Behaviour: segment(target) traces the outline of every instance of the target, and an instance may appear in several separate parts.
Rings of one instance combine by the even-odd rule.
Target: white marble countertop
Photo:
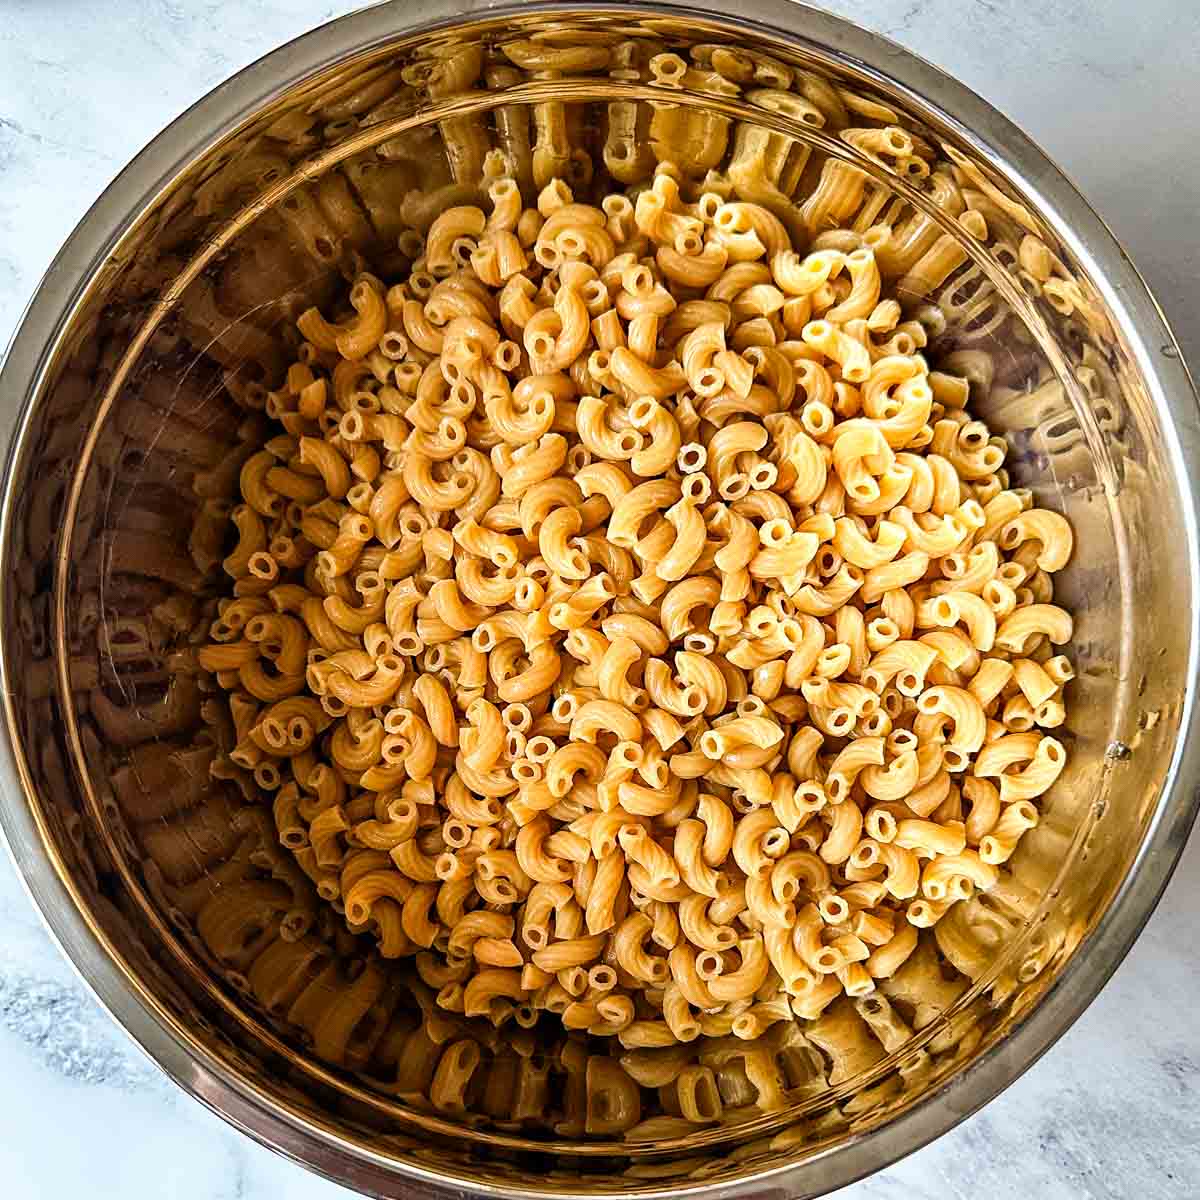
[[[1200,5],[1191,0],[1060,0],[1034,5],[1025,0],[826,0],[827,6],[889,35],[962,79],[1021,124],[1069,173],[1121,238],[1164,306],[1194,367],[1200,366],[1200,240],[1194,235],[1200,180],[1194,116],[1200,107]],[[997,1101],[934,1144],[871,1180],[839,1193],[840,1200],[992,1200],[1030,1193],[1042,1200],[1182,1200],[1200,1193],[1200,949],[1200,839],[1193,839],[1155,916],[1111,983],[1064,1039]],[[226,77],[278,44],[358,5],[342,0],[7,0],[0,23],[0,346],[5,344],[44,268],[77,220],[123,164],[172,118]],[[331,1200],[347,1193],[254,1145],[165,1081],[99,1010],[46,937],[5,856],[0,858],[0,1177],[10,1200],[86,1195],[95,1200],[164,1195],[175,1200]]]

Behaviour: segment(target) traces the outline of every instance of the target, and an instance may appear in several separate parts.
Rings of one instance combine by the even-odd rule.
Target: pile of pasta
[[[920,306],[902,307],[907,281],[886,276],[888,228],[828,229],[803,248],[766,207],[688,188],[663,164],[647,186],[582,204],[557,180],[528,207],[512,177],[493,178],[488,209],[461,205],[401,239],[417,260],[402,283],[360,274],[342,314],[303,313],[299,358],[265,406],[280,430],[242,468],[237,545],[223,563],[234,582],[198,658],[226,690],[238,741],[229,758],[270,794],[278,836],[327,902],[386,959],[409,959],[444,1011],[530,1028],[550,1013],[567,1029],[614,1037],[627,1049],[668,1046],[710,1035],[754,1039],[777,1022],[816,1018],[837,996],[864,997],[897,971],[949,907],[991,888],[1067,759],[1059,739],[1072,617],[1053,602],[1052,578],[1073,550],[1069,523],[1007,483],[1004,441],[970,416],[968,378],[930,368]],[[962,257],[957,249],[922,267],[944,276]],[[968,211],[959,221],[979,237],[984,217]]]

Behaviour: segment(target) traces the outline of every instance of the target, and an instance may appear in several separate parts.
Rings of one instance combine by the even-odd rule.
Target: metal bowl
[[[663,3],[471,5],[426,0],[418,17],[400,0],[337,21],[274,53],[221,86],[157,138],[107,190],[68,241],[33,300],[0,377],[10,449],[3,508],[4,833],[36,905],[98,998],[175,1081],[255,1139],[342,1183],[376,1195],[817,1195],[881,1168],[946,1130],[1009,1084],[1069,1027],[1119,963],[1158,900],[1196,812],[1197,472],[1200,437],[1195,394],[1161,314],[1108,230],[1030,141],[968,90],[897,47],[826,14],[778,0],[701,7]],[[888,220],[921,244],[957,248],[953,273],[921,285],[949,315],[932,348],[971,370],[977,412],[1009,437],[1013,478],[1073,520],[1078,548],[1061,590],[1078,615],[1069,728],[1071,763],[998,893],[936,944],[956,981],[901,1046],[864,1042],[854,1064],[831,1072],[819,1030],[801,1029],[783,1104],[736,1123],[642,1140],[587,1138],[570,1121],[553,1130],[448,1114],[392,1087],[372,1063],[386,1029],[358,1028],[355,1052],[323,1062],[298,1031],[260,1004],[248,962],[279,925],[244,930],[245,953],[215,954],[197,919],[225,880],[271,869],[271,855],[229,781],[210,778],[203,681],[179,672],[197,600],[217,586],[224,502],[236,486],[239,400],[252,407],[283,361],[287,327],[299,308],[327,297],[364,260],[397,269],[396,232],[477,191],[485,150],[509,151],[526,185],[563,173],[581,190],[606,179],[635,185],[663,158],[769,206],[805,237],[804,197],[832,161],[856,181],[842,220]],[[916,140],[920,162],[888,165],[839,132],[896,125]],[[987,219],[987,239],[969,237],[944,205],[950,175]],[[569,1066],[546,1045],[552,1086]]]

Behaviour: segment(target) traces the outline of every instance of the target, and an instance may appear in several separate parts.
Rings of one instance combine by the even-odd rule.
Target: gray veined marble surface
[[[1194,219],[1200,196],[1200,146],[1194,128],[1200,104],[1200,4],[1193,0],[876,0],[871,4],[832,0],[827,5],[892,37],[961,78],[1023,126],[1065,168],[1121,238],[1168,313],[1195,371],[1200,362],[1200,245]],[[1096,1002],[1054,1049],[996,1102],[940,1140],[875,1178],[839,1193],[839,1200],[991,1200],[1029,1194],[1041,1200],[1183,1200],[1200,1195],[1200,841],[1195,836],[1141,940]],[[125,162],[166,123],[209,89],[272,47],[357,6],[350,0],[0,0],[0,345],[5,344],[40,276],[76,221]],[[165,1081],[98,1009],[44,933],[6,858],[0,857],[0,1174],[8,1200],[84,1195],[96,1200],[159,1196],[182,1200],[329,1200],[349,1194],[252,1144]]]

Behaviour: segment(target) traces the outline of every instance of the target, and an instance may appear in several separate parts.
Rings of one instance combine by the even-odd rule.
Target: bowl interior
[[[475,19],[362,49],[268,97],[150,193],[85,283],[51,350],[14,459],[8,530],[5,640],[11,720],[39,834],[74,902],[139,1002],[221,1086],[283,1117],[288,1152],[377,1191],[398,1166],[406,1178],[547,1190],[627,1191],[728,1181],[817,1158],[888,1122],[986,1057],[1066,972],[1122,884],[1153,818],[1183,711],[1191,620],[1190,539],[1175,446],[1104,293],[1039,206],[1036,186],[1007,177],[950,118],[834,50],[805,39],[812,20],[796,8],[789,39],[700,15],[623,9],[608,13],[562,9]],[[212,679],[195,665],[222,590],[240,469],[270,427],[265,404],[299,349],[296,316],[311,306],[330,306],[362,269],[390,283],[411,270],[413,242],[447,206],[482,203],[498,163],[519,182],[526,203],[557,177],[581,200],[647,187],[662,164],[674,164],[687,198],[711,190],[768,207],[802,248],[829,228],[893,231],[883,276],[927,334],[930,363],[969,379],[971,411],[1008,441],[1008,481],[1071,519],[1077,548],[1055,591],[1076,616],[1065,727],[1070,763],[993,890],[958,905],[922,937],[910,962],[880,988],[900,1023],[873,1021],[870,1000],[837,999],[819,1018],[773,1025],[760,1042],[699,1038],[688,1061],[719,1063],[727,1120],[697,1128],[680,1121],[646,1059],[634,1065],[617,1046],[565,1035],[554,1017],[520,1033],[440,1012],[408,960],[384,961],[350,931],[279,842],[269,789],[228,763],[230,728]],[[443,1057],[467,1042],[480,1057],[465,1113],[430,1102],[430,1088]],[[613,1061],[640,1086],[641,1119],[631,1131],[607,1121],[602,1080]],[[749,1053],[767,1054],[778,1088],[758,1084]]]

